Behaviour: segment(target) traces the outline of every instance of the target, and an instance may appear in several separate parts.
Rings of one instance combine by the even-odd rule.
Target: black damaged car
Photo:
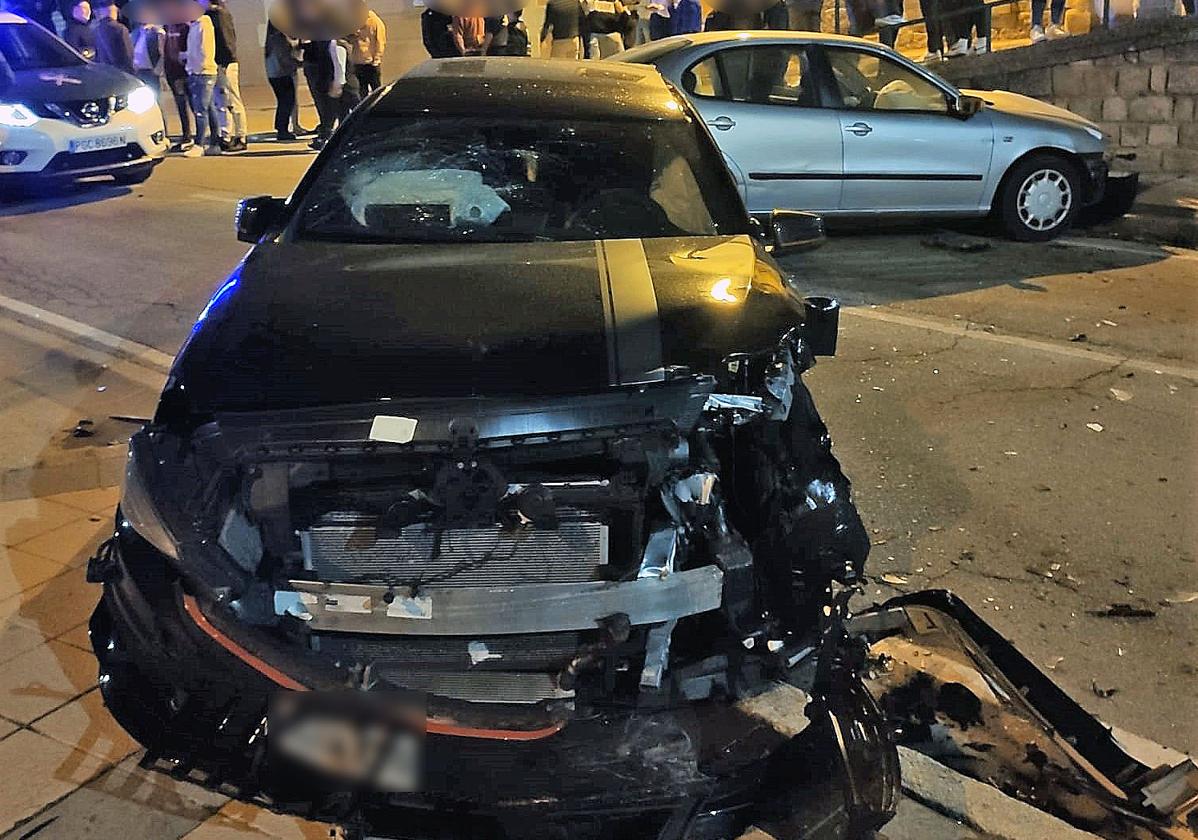
[[[819,241],[818,218],[778,212],[767,226],[752,222],[701,119],[650,67],[465,58],[425,64],[366,101],[337,133],[289,199],[250,198],[239,207],[238,235],[257,244],[207,304],[174,364],[154,419],[134,436],[115,534],[88,567],[105,592],[91,624],[104,698],[118,720],[148,748],[147,761],[274,808],[393,837],[734,837],[750,824],[778,826],[782,836],[836,836],[875,828],[892,815],[898,791],[896,751],[859,676],[865,648],[844,634],[845,591],[861,577],[869,542],[802,373],[836,346],[837,307],[828,299],[807,299],[772,258]]]

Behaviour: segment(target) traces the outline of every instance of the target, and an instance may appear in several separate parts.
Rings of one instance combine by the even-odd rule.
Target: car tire
[[[1051,154],[1034,154],[1016,163],[1006,174],[998,198],[998,215],[1008,235],[1018,241],[1048,241],[1064,233],[1071,227],[1079,212],[1082,195],[1081,179],[1076,167],[1065,158]]]
[[[134,167],[114,173],[113,176],[116,184],[129,186],[139,184],[144,182],[149,178],[152,173],[154,168],[152,164],[148,164],[140,166]]]

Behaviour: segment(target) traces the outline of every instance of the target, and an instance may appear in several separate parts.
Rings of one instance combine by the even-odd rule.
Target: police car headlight
[[[0,103],[0,125],[15,127],[30,127],[38,121],[38,117],[25,106],[18,103]]]
[[[127,101],[127,106],[133,113],[140,114],[147,112],[156,105],[156,98],[152,90],[147,85],[142,85],[128,94]]]

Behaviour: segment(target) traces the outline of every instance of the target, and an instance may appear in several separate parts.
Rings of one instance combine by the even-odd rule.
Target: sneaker
[[[171,146],[170,151],[174,153],[184,153],[195,146],[193,142],[190,138],[187,138],[179,141]]]
[[[324,148],[327,142],[328,141],[324,138],[317,137],[309,143],[309,148],[318,151]]]
[[[927,52],[920,61],[924,64],[928,64],[937,63],[943,60],[941,54],[938,52]]]
[[[1030,39],[1032,43],[1038,43],[1044,41],[1046,37],[1044,30],[1041,26],[1031,26]]]
[[[892,26],[902,24],[906,22],[906,18],[901,14],[892,14],[874,19],[877,26]]]
[[[988,38],[982,37],[977,39],[972,51],[976,55],[982,55],[989,52]]]
[[[968,39],[962,38],[956,41],[949,49],[946,55],[949,57],[955,57],[967,55],[969,54],[969,48]]]
[[[1049,26],[1046,33],[1048,39],[1055,40],[1065,38],[1069,36],[1069,34],[1062,25],[1053,23]]]
[[[223,151],[220,145],[209,145],[203,152],[203,156],[218,156],[222,155]]]
[[[206,152],[200,147],[193,144],[181,151],[181,156],[189,158],[197,158],[203,156]]]
[[[235,152],[247,150],[248,146],[247,139],[243,137],[237,137],[239,138],[232,139],[222,144],[222,150],[226,152]]]

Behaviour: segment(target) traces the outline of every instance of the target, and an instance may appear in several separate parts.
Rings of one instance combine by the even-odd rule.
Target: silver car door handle
[[[844,128],[845,130],[858,136],[865,136],[872,132],[872,127],[864,122],[858,122]]]
[[[734,127],[736,123],[734,120],[727,116],[719,116],[707,124],[721,131],[726,131]]]

